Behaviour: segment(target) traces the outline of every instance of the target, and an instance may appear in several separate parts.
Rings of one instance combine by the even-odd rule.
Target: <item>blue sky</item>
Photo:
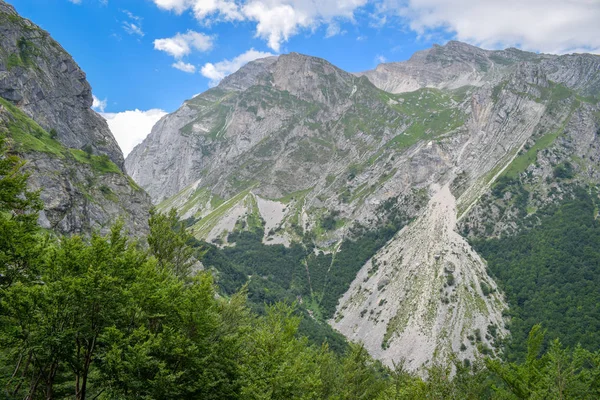
[[[405,60],[418,50],[453,38],[486,48],[518,47],[527,50],[554,53],[581,52],[600,52],[600,1],[596,0],[196,0],[8,0],[20,14],[44,28],[72,55],[86,73],[98,100],[95,109],[105,115],[113,132],[126,152],[144,137],[159,117],[178,108],[184,100],[205,90],[249,60],[268,53],[279,54],[293,51],[322,57],[343,69],[354,72],[374,68],[380,62]]]
[[[171,112],[180,106],[182,101],[208,88],[209,80],[199,73],[191,74],[172,68],[175,59],[167,53],[155,50],[153,43],[156,39],[169,38],[189,30],[216,36],[213,46],[209,51],[195,51],[185,58],[186,63],[201,66],[208,62],[216,63],[224,59],[231,59],[254,47],[255,51],[276,53],[263,39],[254,37],[255,24],[247,22],[215,23],[210,26],[202,26],[189,12],[180,14],[159,9],[152,1],[136,0],[109,0],[106,4],[99,0],[82,0],[78,5],[66,0],[11,0],[18,12],[48,31],[75,59],[87,74],[95,95],[101,99],[107,99],[106,112],[116,112],[126,110],[159,108]],[[327,38],[327,25],[300,32],[281,45],[280,53],[294,51],[321,57],[348,71],[360,71],[374,68],[382,57],[394,61],[408,59],[416,50],[432,46],[433,41],[446,42],[443,37],[432,39],[417,39],[415,34],[402,26],[389,25],[377,28],[370,25],[369,16],[357,15],[355,24],[349,21],[340,24],[340,31],[346,32]],[[126,28],[130,22],[141,28],[142,35]],[[128,13],[139,19],[131,18]]]

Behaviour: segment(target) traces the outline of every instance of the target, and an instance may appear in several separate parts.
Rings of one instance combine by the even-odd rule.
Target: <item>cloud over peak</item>
[[[555,53],[564,53],[574,51],[586,51],[597,52],[600,48],[600,1],[594,0],[372,0],[216,0],[152,0],[159,8],[180,14],[187,11],[191,12],[199,22],[206,25],[213,22],[248,21],[255,23],[255,36],[265,40],[269,47],[279,53],[281,45],[303,30],[313,31],[321,25],[327,25],[326,36],[331,36],[339,31],[339,23],[346,21],[354,21],[357,14],[369,15],[381,25],[396,25],[400,28],[407,27],[419,35],[425,36],[440,32],[447,36],[487,48],[497,48],[513,46],[528,50]]]
[[[376,6],[379,14],[399,16],[411,29],[419,34],[424,35],[432,31],[441,30],[451,34],[456,39],[486,48],[493,49],[513,46],[526,50],[560,54],[582,49],[592,51],[600,49],[600,2],[593,0],[407,0],[385,0]]]

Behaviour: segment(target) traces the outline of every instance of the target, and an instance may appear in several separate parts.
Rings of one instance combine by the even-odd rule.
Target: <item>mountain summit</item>
[[[381,64],[375,70],[350,75],[322,59],[293,53],[251,62],[210,90],[184,103],[175,113],[164,117],[126,160],[126,168],[162,209],[177,208],[197,238],[227,245],[230,232],[256,230],[267,244],[309,241],[324,252],[339,253],[341,244],[367,231],[389,226],[402,228],[391,221],[411,221],[365,262],[353,282],[346,282],[335,312],[325,311],[331,325],[351,339],[364,342],[371,354],[390,363],[403,357],[410,368],[419,368],[437,358],[443,359],[457,352],[470,359],[482,351],[493,352],[496,338],[506,334],[502,314],[507,304],[492,278],[487,275],[485,262],[456,231],[479,236],[483,224],[499,232],[514,227],[514,215],[483,214],[491,187],[516,167],[537,175],[538,202],[551,201],[545,178],[553,172],[522,155],[529,149],[553,148],[559,161],[569,157],[597,160],[597,145],[590,142],[597,118],[600,57],[589,55],[552,56],[515,50],[487,51],[457,41],[419,52],[406,62]],[[586,161],[578,170],[585,176],[596,176],[598,168]],[[493,329],[494,335],[475,334]]]

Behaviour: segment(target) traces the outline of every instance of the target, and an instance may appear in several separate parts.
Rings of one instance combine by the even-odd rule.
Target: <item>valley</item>
[[[586,53],[547,54],[516,49],[488,50],[454,40],[417,51],[404,62],[380,62],[371,70],[350,73],[324,59],[295,52],[264,53],[238,66],[161,118],[125,158],[113,133],[83,70],[49,33],[0,0],[0,384],[7,399],[193,399],[435,399],[598,398],[600,361],[600,252],[600,56]],[[184,63],[185,47],[173,67],[194,74],[197,66]]]

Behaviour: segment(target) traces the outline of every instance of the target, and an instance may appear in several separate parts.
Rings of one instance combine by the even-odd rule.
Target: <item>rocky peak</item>
[[[485,64],[488,64],[487,58],[489,54],[489,51],[464,43],[456,41],[450,41],[443,46],[435,44],[429,49],[415,53],[409,60],[408,63],[439,63],[443,65],[455,62],[464,63],[468,64],[476,60]]]
[[[292,53],[258,59],[247,64],[234,73],[223,79],[218,88],[227,91],[241,92],[255,85],[270,86],[278,90],[285,91],[304,100],[322,103],[330,103],[337,100],[341,96],[348,96],[354,86],[355,76],[340,69],[323,59],[315,57],[292,52]]]
[[[351,91],[356,78],[351,74],[344,71],[336,67],[324,59],[295,53],[291,53],[286,55],[282,55],[278,61],[274,66],[273,73],[273,86],[281,90],[287,90],[292,94],[302,99],[310,101],[317,101],[321,103],[329,103],[334,102],[343,97],[348,97]]]
[[[464,86],[481,86],[488,82],[495,82],[502,78],[511,67],[520,62],[542,59],[544,57],[536,54],[513,49],[494,51],[481,49],[468,44],[456,41],[451,41],[442,46],[436,44],[431,48],[417,52],[408,61],[381,64],[373,70],[358,74],[367,76],[372,83],[381,89],[395,93],[411,92],[426,87],[442,89],[454,89]]]
[[[43,30],[31,22],[18,16],[14,8],[2,0],[0,0],[0,96],[16,105],[43,128],[48,131],[56,132],[58,140],[67,147],[80,149],[88,145],[92,146],[96,154],[105,154],[122,169],[124,161],[122,154],[104,119],[90,108],[93,102],[92,91],[85,74],[66,51]]]
[[[279,56],[273,56],[255,60],[248,63],[239,69],[239,70],[223,79],[218,86],[221,90],[243,91],[254,85],[268,83],[270,78],[272,65],[277,62]]]

